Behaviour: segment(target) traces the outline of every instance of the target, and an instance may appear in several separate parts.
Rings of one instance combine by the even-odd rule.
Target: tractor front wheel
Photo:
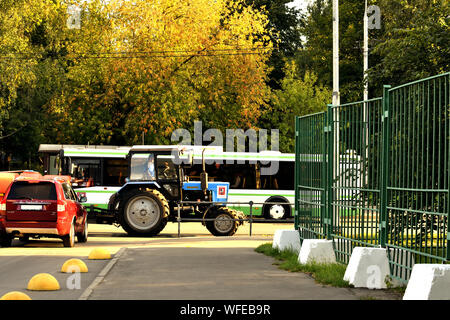
[[[238,228],[244,221],[236,221],[237,219],[241,219],[245,218],[238,211],[225,207],[221,207],[212,211],[210,215],[208,215],[208,219],[215,219],[210,221],[206,221],[206,228],[215,236],[231,236],[235,234]]]

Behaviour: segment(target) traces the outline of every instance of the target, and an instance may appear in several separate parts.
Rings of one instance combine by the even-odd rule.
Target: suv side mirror
[[[79,202],[82,203],[88,202],[87,201],[87,197],[85,196],[80,196],[79,198]]]

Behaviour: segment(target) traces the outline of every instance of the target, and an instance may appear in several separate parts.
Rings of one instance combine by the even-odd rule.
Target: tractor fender
[[[218,206],[214,204],[210,204],[210,205],[205,211],[202,218],[202,225],[205,226],[206,224],[205,218],[206,219],[207,219],[207,215],[211,214],[212,211],[209,209],[215,208],[219,207]]]
[[[133,182],[128,182],[120,188],[117,192],[118,193],[121,195],[130,190],[131,189],[135,189],[141,187],[151,187],[149,186],[156,187],[157,190],[161,189],[161,187],[157,182],[153,181],[131,181]]]

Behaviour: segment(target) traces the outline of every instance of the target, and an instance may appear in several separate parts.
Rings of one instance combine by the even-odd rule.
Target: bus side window
[[[127,161],[123,159],[106,159],[104,162],[104,184],[111,186],[120,186],[124,184],[127,171]]]
[[[243,174],[239,172],[235,172],[237,173],[234,173],[233,181],[231,186],[230,187],[234,189],[236,189],[242,187],[243,183]]]

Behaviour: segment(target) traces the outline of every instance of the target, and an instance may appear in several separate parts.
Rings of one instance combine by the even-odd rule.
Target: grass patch
[[[346,268],[345,265],[336,263],[334,264],[324,264],[316,263],[300,264],[298,261],[298,254],[290,250],[280,250],[272,248],[272,243],[261,245],[255,249],[256,252],[261,253],[274,258],[278,261],[276,263],[280,269],[295,272],[301,272],[309,274],[319,283],[336,287],[352,287],[347,281],[343,280]]]

